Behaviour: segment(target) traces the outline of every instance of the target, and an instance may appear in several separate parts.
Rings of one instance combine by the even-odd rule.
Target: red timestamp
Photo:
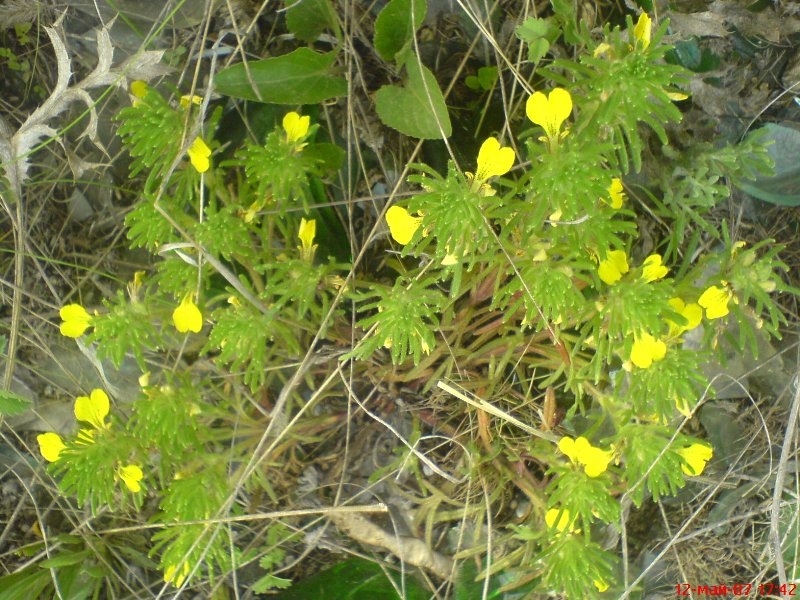
[[[726,585],[693,585],[686,583],[676,584],[676,595],[680,597],[699,596],[722,596],[745,597],[752,595],[757,597],[768,596],[774,596],[793,597],[797,595],[797,585],[793,583],[781,585],[770,583],[755,584],[749,583]]]

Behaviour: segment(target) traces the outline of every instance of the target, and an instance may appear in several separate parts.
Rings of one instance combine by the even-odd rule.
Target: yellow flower
[[[593,57],[596,58],[602,55],[611,50],[611,46],[607,43],[603,42],[596,47],[593,52]]]
[[[184,562],[181,568],[181,572],[176,574],[177,569],[173,564],[165,568],[164,575],[164,579],[165,583],[172,583],[177,588],[181,586],[189,574],[190,570],[188,563]]]
[[[554,88],[547,97],[541,92],[536,92],[526,101],[526,114],[533,123],[543,127],[549,140],[556,141],[562,136],[560,130],[563,123],[570,115],[572,111],[572,101],[570,93],[562,88]]]
[[[698,304],[702,307],[706,309],[706,316],[709,320],[723,317],[729,314],[728,304],[733,296],[733,292],[726,286],[720,288],[716,286],[712,286],[705,290],[698,300]]]
[[[619,178],[612,178],[611,183],[608,188],[608,192],[611,206],[614,209],[620,209],[623,205],[625,199],[625,195],[622,182]]]
[[[500,143],[495,137],[489,137],[483,143],[479,151],[475,179],[482,182],[491,177],[504,175],[510,170],[513,165],[516,158],[513,149],[509,147],[501,147]]]
[[[545,515],[545,521],[549,529],[556,528],[559,532],[563,532],[566,530],[572,531],[573,527],[574,519],[570,519],[570,512],[566,509],[550,508]]]
[[[210,168],[210,161],[211,151],[202,138],[198,136],[195,139],[187,152],[189,156],[191,163],[199,173],[204,173]]]
[[[647,48],[650,44],[652,27],[652,21],[648,15],[643,12],[640,16],[634,28],[634,37],[638,45],[640,43],[643,48]]]
[[[583,465],[586,475],[593,478],[598,476],[607,470],[608,465],[613,458],[613,452],[609,451],[605,451],[597,447],[592,446],[586,438],[581,436],[574,440],[566,436],[559,440],[558,447],[572,462]]]
[[[293,111],[286,114],[283,119],[282,124],[286,134],[286,138],[288,142],[296,142],[305,136],[308,131],[310,123],[310,116],[301,116],[296,112]]]
[[[65,449],[65,445],[58,434],[51,432],[47,432],[37,436],[37,439],[42,456],[49,462],[54,462],[58,460],[62,451]]]
[[[594,580],[593,583],[596,588],[600,593],[604,592],[609,588],[609,584],[605,581],[601,579],[602,580]]]
[[[639,368],[649,368],[653,363],[661,360],[665,357],[666,351],[666,345],[663,341],[656,339],[648,333],[645,333],[640,336],[637,336],[632,347],[630,361]]]
[[[620,250],[614,250],[608,252],[605,260],[601,261],[598,268],[598,274],[601,280],[607,284],[612,285],[621,279],[622,275],[628,272],[629,268],[625,252]]]
[[[76,443],[80,445],[87,445],[95,443],[95,431],[97,430],[91,429],[81,428],[78,433],[76,437]]]
[[[66,337],[77,338],[83,335],[87,328],[91,326],[92,318],[86,310],[80,304],[72,304],[64,306],[60,310],[60,316],[63,321],[60,327],[60,333]]]
[[[713,450],[711,446],[699,443],[695,443],[688,447],[677,451],[680,456],[687,462],[682,465],[682,470],[686,475],[693,476],[697,476],[701,475],[705,467],[706,463],[710,460],[713,455]]]
[[[668,302],[673,309],[687,320],[687,325],[678,325],[670,321],[669,323],[670,329],[670,336],[674,336],[695,328],[701,323],[702,319],[703,311],[699,304],[693,303],[686,304],[681,298],[673,297]]]
[[[110,426],[105,422],[105,418],[109,413],[110,404],[107,394],[101,389],[93,389],[89,396],[83,396],[76,398],[74,409],[74,413],[77,420],[92,424],[97,429],[106,429]]]
[[[183,299],[180,304],[173,312],[173,324],[180,333],[192,332],[197,333],[202,329],[203,318],[200,311],[193,301],[193,294],[189,292]]]
[[[642,277],[648,283],[662,278],[666,276],[669,270],[666,266],[662,265],[662,258],[660,254],[653,254],[644,259]]]
[[[396,205],[389,208],[386,214],[386,218],[392,238],[400,244],[405,245],[409,243],[422,221],[421,217],[412,217],[405,208]]]
[[[117,475],[124,483],[130,491],[136,493],[141,490],[140,482],[143,477],[142,469],[136,465],[133,464],[125,466],[121,466],[117,468]]]
[[[149,88],[148,84],[144,81],[140,80],[136,80],[131,83],[130,88],[131,94],[140,99],[144,98]]]
[[[184,109],[188,109],[191,104],[200,105],[203,100],[201,96],[195,95],[190,96],[188,95],[181,95],[179,102],[180,106]]]
[[[688,401],[686,399],[682,398],[676,396],[675,400],[675,404],[677,409],[683,416],[688,418],[691,417],[692,411]]]
[[[301,218],[301,223],[299,228],[298,237],[301,243],[301,247],[300,248],[304,257],[309,258],[313,256],[313,253],[317,246],[313,244],[313,242],[316,232],[316,222],[313,218],[307,222],[305,218]]]
[[[141,104],[141,100],[145,98],[149,87],[147,83],[141,80],[136,80],[131,83],[130,88],[131,95],[134,96],[131,104],[135,107]]]

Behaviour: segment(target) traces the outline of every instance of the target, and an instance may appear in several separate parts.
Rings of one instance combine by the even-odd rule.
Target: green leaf
[[[280,578],[270,574],[262,577],[252,585],[251,589],[254,593],[263,594],[270,590],[277,589],[285,589],[292,585],[292,581],[288,579]]]
[[[31,401],[10,391],[4,391],[0,390],[0,415],[7,416],[11,416],[23,413],[31,407]]]
[[[234,65],[220,72],[216,79],[216,89],[219,93],[233,97],[278,104],[315,104],[331,98],[344,96],[347,92],[347,83],[345,79],[332,74],[332,66],[336,58],[336,52],[321,54],[307,48],[299,48],[289,54],[248,63],[249,76],[243,63]]]
[[[278,600],[371,600],[400,600],[400,596],[380,565],[363,559],[353,558],[320,572],[305,580],[294,584],[290,589],[272,597]],[[402,600],[426,600],[430,596],[413,578],[406,576],[404,582],[405,594]],[[399,572],[391,575],[397,586],[400,587],[401,579]]]
[[[300,41],[311,42],[316,40],[325,29],[331,29],[338,39],[341,34],[336,14],[329,0],[288,0],[284,3],[289,6],[286,11],[286,19],[287,27]]]
[[[327,171],[336,171],[341,168],[345,157],[345,150],[336,144],[328,143],[317,143],[310,144],[303,149],[303,155],[308,158],[311,158],[319,163],[322,168]]]
[[[427,9],[427,4],[425,0],[391,0],[384,8],[378,16],[375,22],[374,46],[379,55],[386,61],[394,60],[397,54],[401,52],[412,39],[414,33],[421,25],[425,17]]]
[[[424,139],[441,139],[443,134],[448,138],[452,133],[452,127],[444,98],[432,73],[416,60],[411,60],[407,63],[408,79],[404,87],[391,85],[384,86],[376,93],[376,109],[379,117],[384,124],[406,135]]]
[[[48,569],[55,568],[55,569],[76,564],[85,561],[89,554],[89,550],[83,550],[78,552],[64,552],[38,563],[41,568]]]
[[[516,30],[517,37],[528,45],[528,60],[535,63],[540,61],[546,54],[549,51],[551,42],[557,38],[559,32],[558,27],[554,25],[550,19],[543,19],[532,17],[525,20]]]
[[[797,157],[800,150],[800,130],[773,123],[769,123],[754,133],[765,132],[762,142],[773,142],[767,149],[770,157],[774,162],[774,175],[766,177],[760,177],[752,182],[738,182],[737,186],[752,196],[769,203],[786,206],[800,206],[800,165],[797,161]]]
[[[494,66],[489,67],[480,67],[476,76],[471,75],[466,78],[465,83],[469,88],[477,91],[482,90],[487,91],[491,89],[498,77],[498,69]]]

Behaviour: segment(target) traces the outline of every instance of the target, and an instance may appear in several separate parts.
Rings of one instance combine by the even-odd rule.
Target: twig
[[[781,453],[777,468],[772,501],[769,538],[773,551],[780,585],[785,589],[787,580],[781,544],[779,528],[780,518],[780,504],[787,467],[794,439],[800,405],[800,371],[794,379],[795,390],[786,427]]]

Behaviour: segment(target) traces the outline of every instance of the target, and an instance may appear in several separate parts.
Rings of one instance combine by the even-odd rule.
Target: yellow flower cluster
[[[74,304],[64,306],[60,310],[60,316],[62,320],[60,327],[60,333],[67,337],[80,338],[93,323],[93,318],[82,305]],[[192,332],[197,333],[202,329],[203,320],[202,313],[193,301],[193,293],[188,293],[182,300],[179,305],[173,312],[173,324],[180,333]]]
[[[187,151],[192,166],[200,173],[206,172],[210,167],[210,162],[211,150],[201,137],[197,136],[192,142]],[[132,98],[133,107],[140,106],[147,94],[149,87],[145,81],[137,80],[132,82],[130,87]],[[180,98],[179,103],[182,109],[187,109],[193,104],[198,105],[202,103],[202,98],[195,95],[191,96],[185,95]]]
[[[584,466],[585,474],[592,478],[597,477],[607,470],[609,464],[613,458],[613,451],[606,451],[592,445],[585,437],[581,436],[576,439],[566,436],[561,438],[558,443],[558,447],[573,463]]]
[[[93,389],[89,396],[81,396],[76,399],[74,406],[74,415],[78,421],[91,425],[91,429],[80,429],[74,446],[85,445],[95,443],[95,437],[98,432],[110,430],[110,423],[106,422],[106,418],[109,414],[110,404],[107,394],[101,389]],[[57,433],[49,432],[36,436],[42,456],[49,462],[56,462],[61,458],[63,453],[68,447]],[[135,464],[118,465],[115,474],[117,479],[121,480],[131,492],[138,493],[141,489],[140,481],[143,477],[142,468]]]
[[[493,195],[494,191],[485,183],[489,178],[506,174],[512,167],[516,158],[514,151],[509,147],[502,147],[499,141],[493,137],[489,137],[483,143],[479,151],[476,170],[475,174],[467,173],[468,179],[472,181],[472,190],[477,191],[484,195]],[[412,216],[405,208],[395,205],[387,210],[386,219],[392,238],[401,245],[405,245],[410,242],[422,222],[422,216]]]

